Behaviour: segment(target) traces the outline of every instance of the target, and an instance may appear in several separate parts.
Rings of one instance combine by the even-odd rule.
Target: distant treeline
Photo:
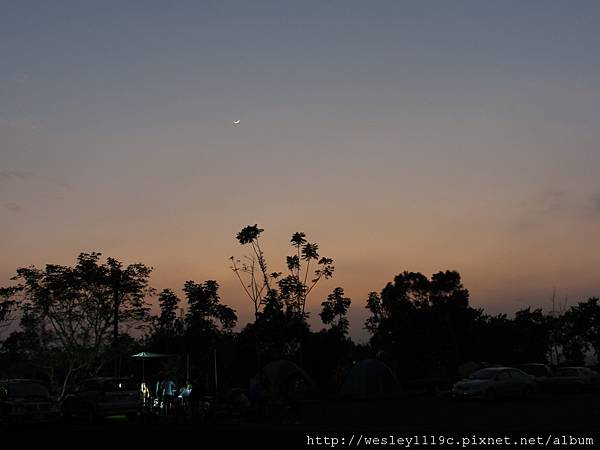
[[[417,272],[401,272],[378,293],[372,291],[366,300],[369,316],[364,325],[372,337],[367,345],[354,344],[349,336],[348,312],[351,302],[341,287],[336,287],[321,303],[320,318],[324,325],[322,330],[310,330],[306,306],[314,287],[322,280],[333,278],[334,272],[333,259],[319,255],[318,245],[308,242],[304,233],[294,233],[291,238],[292,254],[286,258],[284,272],[272,271],[261,246],[262,229],[255,225],[243,228],[235,238],[250,251],[241,260],[231,256],[231,269],[253,306],[254,320],[236,333],[237,313],[221,301],[218,282],[211,280],[202,282],[188,281],[183,286],[184,300],[169,288],[158,292],[149,286],[152,268],[140,263],[126,266],[112,257],[102,261],[100,253],[81,253],[73,267],[47,264],[45,268],[27,267],[17,269],[12,286],[0,288],[0,327],[6,327],[0,350],[0,377],[24,377],[41,379],[49,383],[61,397],[81,379],[94,375],[139,373],[139,362],[128,357],[141,350],[173,355],[161,362],[161,369],[182,381],[191,378],[211,389],[212,372],[218,369],[220,390],[237,386],[244,387],[260,368],[272,360],[287,359],[295,361],[309,373],[323,392],[336,393],[346,369],[355,361],[368,357],[378,357],[388,363],[402,381],[425,379],[454,380],[460,363],[471,361],[510,364],[535,362],[582,364],[588,352],[600,357],[600,306],[598,298],[545,312],[528,308],[517,311],[513,319],[504,314],[491,316],[469,306],[469,294],[456,271],[439,272],[429,277]],[[150,314],[149,300],[158,297],[159,315]]]

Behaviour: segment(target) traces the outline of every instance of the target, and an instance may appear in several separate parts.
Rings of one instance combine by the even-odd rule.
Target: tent
[[[276,360],[265,365],[259,374],[252,382],[256,383],[260,382],[259,378],[261,378],[264,386],[272,398],[288,400],[298,400],[306,398],[310,393],[314,386],[312,379],[301,367],[289,360]]]
[[[347,372],[341,392],[342,396],[347,398],[364,400],[369,399],[388,399],[397,397],[401,392],[401,387],[396,377],[390,367],[380,360],[372,359],[367,359],[355,363]]]
[[[131,355],[131,357],[136,358],[157,358],[169,356],[165,354],[152,353],[150,352],[141,352],[134,355]]]

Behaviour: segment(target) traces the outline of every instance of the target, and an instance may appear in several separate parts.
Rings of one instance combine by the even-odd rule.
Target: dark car
[[[529,397],[535,394],[536,390],[535,383],[533,377],[516,368],[506,367],[491,367],[478,370],[465,379],[458,382],[453,386],[452,392],[453,398],[476,398],[480,399],[493,400],[500,397]]]
[[[90,422],[98,418],[119,415],[124,415],[132,421],[136,418],[141,409],[141,400],[137,385],[129,378],[105,377],[88,379],[64,399],[62,410],[66,419],[75,416],[86,416]]]
[[[585,392],[594,391],[600,389],[600,376],[597,372],[585,367],[564,367],[556,369],[553,377],[548,382],[549,389],[558,392]]]
[[[35,380],[23,379],[6,379],[0,381],[0,424],[6,425],[16,423],[41,422],[49,422],[58,420],[60,417],[60,409],[58,404],[51,396],[45,385]]]

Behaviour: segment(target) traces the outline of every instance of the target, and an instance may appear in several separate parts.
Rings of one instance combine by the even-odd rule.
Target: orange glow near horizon
[[[400,271],[458,270],[471,293],[471,304],[493,313],[511,313],[528,305],[548,307],[553,290],[571,303],[600,295],[600,253],[595,239],[600,229],[600,96],[599,9],[591,5],[528,3],[516,7],[498,2],[472,2],[469,6],[440,2],[435,7],[418,2],[351,2],[340,8],[335,1],[255,4],[247,2],[200,2],[170,7],[148,1],[142,11],[134,3],[38,5],[34,9],[13,1],[0,18],[3,40],[0,79],[0,285],[8,284],[17,267],[50,263],[73,264],[79,252],[98,251],[127,263],[139,261],[154,267],[153,287],[179,289],[187,279],[219,281],[223,301],[238,310],[241,325],[251,319],[250,303],[228,268],[228,258],[246,253],[234,236],[244,225],[258,223],[264,230],[264,251],[273,270],[284,270],[290,234],[301,230],[336,264],[335,278],[321,284],[309,300],[313,327],[319,327],[317,310],[329,291],[341,285],[351,299],[351,333],[361,337],[368,291],[379,291]]]

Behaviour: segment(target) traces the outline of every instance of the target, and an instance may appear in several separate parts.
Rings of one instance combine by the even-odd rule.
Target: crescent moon
[[[236,125],[240,123],[240,120],[236,120],[232,122],[234,123],[232,124]]]

